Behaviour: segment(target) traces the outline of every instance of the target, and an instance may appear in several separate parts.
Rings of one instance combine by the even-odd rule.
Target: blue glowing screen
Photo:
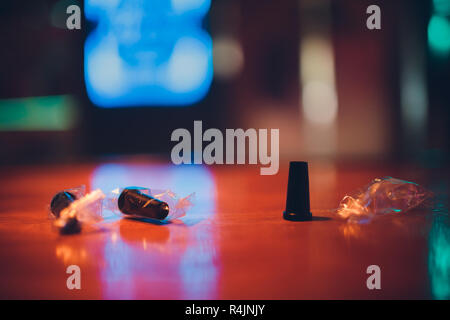
[[[90,100],[99,107],[118,107],[155,105],[166,106],[188,105],[200,101],[208,91],[213,77],[212,52],[212,39],[202,26],[202,22],[210,7],[210,0],[85,0],[85,17],[96,26],[87,37],[84,48],[84,69],[86,89]]]

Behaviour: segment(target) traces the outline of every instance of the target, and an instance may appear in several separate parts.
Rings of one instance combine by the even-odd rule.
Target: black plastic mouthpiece
[[[123,190],[120,195],[118,199],[118,205],[119,209],[123,214],[136,217],[147,218],[162,220],[168,216],[169,212],[169,208],[168,204],[141,192],[140,188],[134,187],[128,187]]]
[[[284,219],[292,221],[308,221],[312,219],[312,215],[310,211],[309,183],[308,168],[308,162],[300,162],[290,161],[288,184],[286,206],[286,208],[283,214]]]

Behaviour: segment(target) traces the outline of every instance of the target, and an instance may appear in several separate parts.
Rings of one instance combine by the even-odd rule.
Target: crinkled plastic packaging
[[[59,218],[60,214],[63,209],[67,207],[74,201],[83,197],[86,193],[85,188],[85,184],[80,186],[63,190],[55,194],[50,204],[49,211],[51,218]]]
[[[126,217],[130,217],[145,218],[160,221],[168,221],[185,216],[187,211],[192,207],[194,194],[188,196],[180,199],[176,194],[169,190],[162,190],[137,187],[128,187],[126,188],[117,188],[108,193],[104,202],[104,210],[110,211],[116,214],[122,215]]]
[[[55,216],[54,226],[58,228],[60,232],[64,234],[73,233],[77,233],[81,231],[81,224],[90,224],[98,222],[103,219],[102,212],[102,202],[105,196],[101,190],[98,189],[84,195],[84,190],[76,195],[74,200],[59,212],[59,215]],[[53,200],[58,197],[61,193],[58,193]],[[75,193],[70,192],[71,196]],[[63,192],[68,192],[68,190],[64,190]]]
[[[61,211],[60,218],[71,217],[76,217],[80,222],[89,223],[95,223],[100,221],[103,219],[102,214],[102,200],[106,197],[100,189],[97,189],[74,201],[70,206]]]
[[[388,214],[405,212],[420,205],[426,200],[432,197],[432,193],[415,183],[390,177],[376,178],[367,186],[349,195],[346,195],[341,201],[337,210],[338,216],[350,222],[367,222],[378,216]]]

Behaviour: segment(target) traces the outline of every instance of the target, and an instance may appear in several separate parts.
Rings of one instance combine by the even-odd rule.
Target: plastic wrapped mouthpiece
[[[67,207],[73,202],[77,199],[82,198],[85,194],[85,185],[80,186],[64,190],[59,192],[52,198],[50,206],[50,211],[54,218],[59,218],[61,211]]]
[[[390,177],[384,177],[375,179],[365,187],[350,194],[345,196],[341,201],[337,210],[337,214],[342,218],[350,222],[367,222],[378,216],[388,214],[405,212],[418,206],[428,199],[432,197],[432,193],[415,183]]]
[[[52,214],[57,218],[59,218],[61,211],[67,207],[73,202],[76,200],[76,196],[72,193],[68,191],[61,191],[63,192],[58,192],[53,198],[50,205],[50,209]]]
[[[123,214],[131,216],[148,218],[160,220],[164,220],[168,216],[169,212],[169,208],[168,204],[162,201],[152,197],[142,192],[137,188],[125,188],[121,193],[118,199],[118,208]]]
[[[157,190],[139,187],[129,187],[125,188],[118,188],[110,192],[104,202],[105,210],[109,210],[116,214],[120,214],[127,217],[131,217],[152,219],[160,221],[167,221],[182,217],[192,205],[192,194],[184,198],[179,198],[172,192],[168,190]]]
[[[58,218],[55,220],[54,224],[59,230],[61,234],[79,233],[81,230],[81,223],[89,224],[98,222],[102,220],[102,202],[105,196],[101,190],[97,189],[80,198],[70,202],[70,204],[60,211]],[[65,199],[65,195],[59,193],[54,198],[58,197],[59,198]]]

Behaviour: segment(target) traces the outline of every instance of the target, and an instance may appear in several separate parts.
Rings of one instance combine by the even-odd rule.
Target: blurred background
[[[126,154],[153,154],[169,159],[172,146],[169,135],[177,128],[186,128],[192,132],[194,120],[203,120],[203,128],[280,128],[280,155],[282,159],[327,159],[349,161],[410,161],[433,167],[446,166],[450,148],[450,0],[391,1],[373,0],[178,0],[153,1],[133,0],[44,0],[24,1],[2,0],[0,4],[0,165],[26,163],[68,163],[106,156]],[[381,30],[370,30],[366,27],[367,7],[373,3],[381,7]],[[67,7],[74,4],[81,8],[81,30],[66,28]]]

